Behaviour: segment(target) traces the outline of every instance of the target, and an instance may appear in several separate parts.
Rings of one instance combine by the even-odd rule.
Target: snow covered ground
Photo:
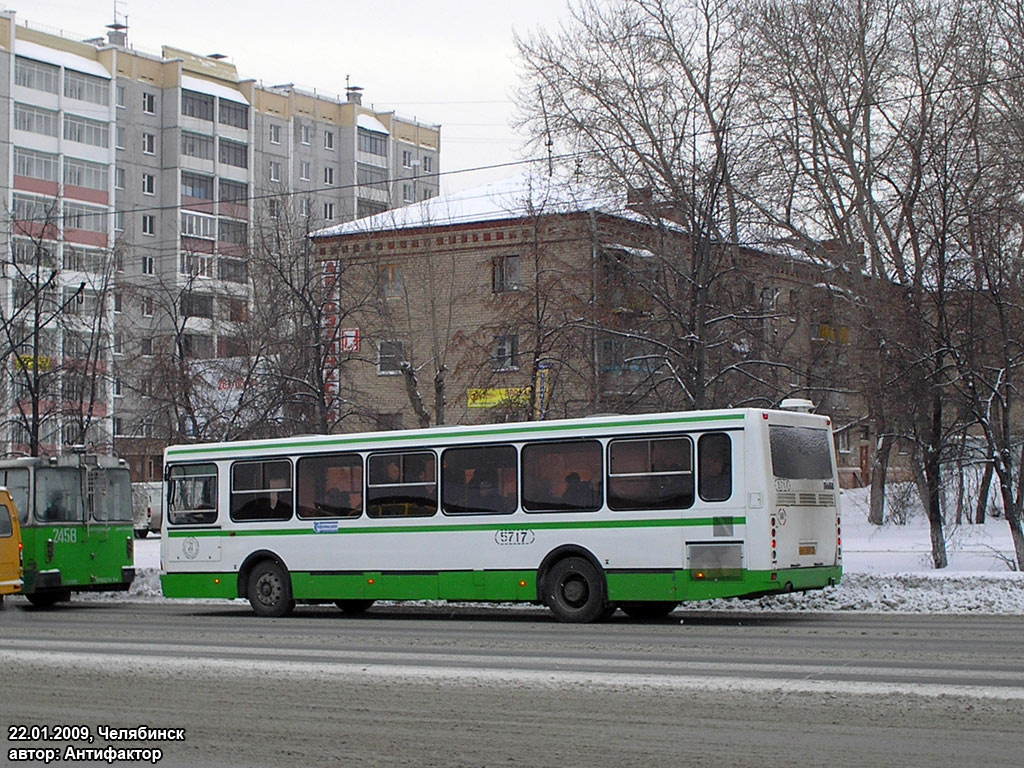
[[[1011,571],[1013,548],[1007,523],[1003,518],[990,518],[985,525],[947,526],[946,534],[950,567],[939,572],[932,568],[928,523],[919,509],[911,509],[906,525],[887,524],[879,528],[867,523],[868,489],[858,489],[842,492],[842,533],[845,576],[839,586],[825,590],[750,600],[718,600],[689,607],[719,611],[848,611],[1003,614],[1024,615],[1024,573]],[[130,594],[131,599],[159,600],[159,537],[136,541],[137,578]]]

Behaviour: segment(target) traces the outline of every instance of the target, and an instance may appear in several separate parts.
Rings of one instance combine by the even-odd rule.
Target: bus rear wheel
[[[336,606],[343,612],[347,614],[361,614],[367,611],[374,604],[375,600],[371,599],[345,599],[334,601]]]
[[[630,618],[641,620],[650,620],[662,618],[666,616],[670,613],[678,606],[678,602],[668,601],[651,601],[649,602],[643,602],[623,604],[619,606]]]
[[[254,567],[249,578],[247,594],[252,608],[257,615],[265,617],[281,617],[290,613],[294,608],[290,579],[285,569],[274,561],[265,560]]]
[[[555,563],[545,577],[543,593],[545,603],[559,621],[570,623],[587,623],[596,621],[606,616],[608,605],[605,598],[606,591],[603,576],[589,561],[581,557],[568,557]]]

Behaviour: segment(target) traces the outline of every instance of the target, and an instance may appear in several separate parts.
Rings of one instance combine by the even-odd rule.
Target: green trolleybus
[[[0,460],[0,485],[6,485],[19,511],[24,555],[23,592],[33,604],[44,607],[70,598],[71,592],[128,590],[134,578],[132,513],[129,469],[122,459],[77,453],[58,457],[41,457]]]
[[[823,588],[841,578],[839,491],[829,419],[802,411],[745,409],[582,418],[569,420],[324,436],[168,447],[165,454],[165,534],[161,543],[162,589],[166,597],[247,598],[257,615],[282,617],[298,602],[334,602],[346,613],[365,611],[376,600],[524,601],[545,604],[560,621],[595,621],[621,608],[630,616],[652,618],[667,614],[682,601]]]

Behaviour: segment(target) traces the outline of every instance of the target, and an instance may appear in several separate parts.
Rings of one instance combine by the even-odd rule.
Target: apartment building
[[[231,370],[214,362],[239,356],[238,329],[246,320],[251,291],[248,257],[255,227],[297,219],[314,228],[378,213],[437,195],[440,169],[440,127],[363,106],[360,89],[352,86],[343,98],[239,77],[236,67],[218,54],[203,56],[165,45],[159,56],[130,48],[125,27],[113,24],[105,38],[74,40],[17,23],[14,12],[0,12],[0,140],[0,178],[4,178],[9,247],[0,294],[8,333],[4,398],[7,419],[0,438],[7,453],[32,450],[25,427],[41,423],[34,450],[58,454],[71,442],[116,450],[131,461],[137,480],[159,477],[162,446],[195,430],[196,413],[184,415],[153,390],[167,374],[168,359],[231,396]]]

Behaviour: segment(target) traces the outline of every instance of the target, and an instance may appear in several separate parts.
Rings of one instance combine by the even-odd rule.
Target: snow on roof
[[[193,77],[183,74],[181,78],[181,87],[185,89],[216,96],[220,98],[238,103],[245,104],[249,103],[245,96],[239,92],[233,89],[208,80]]]
[[[79,72],[111,80],[111,74],[98,61],[24,40],[17,39],[15,43],[15,54],[43,62],[61,66]]]
[[[357,118],[357,124],[359,128],[378,133],[390,134],[389,130],[379,121],[370,114],[360,113]]]
[[[477,187],[433,198],[364,218],[319,230],[313,237],[324,237],[431,226],[439,226],[530,217],[536,215],[562,214],[595,211],[632,218],[638,216],[625,208],[625,197],[569,184],[562,179],[521,174]]]

